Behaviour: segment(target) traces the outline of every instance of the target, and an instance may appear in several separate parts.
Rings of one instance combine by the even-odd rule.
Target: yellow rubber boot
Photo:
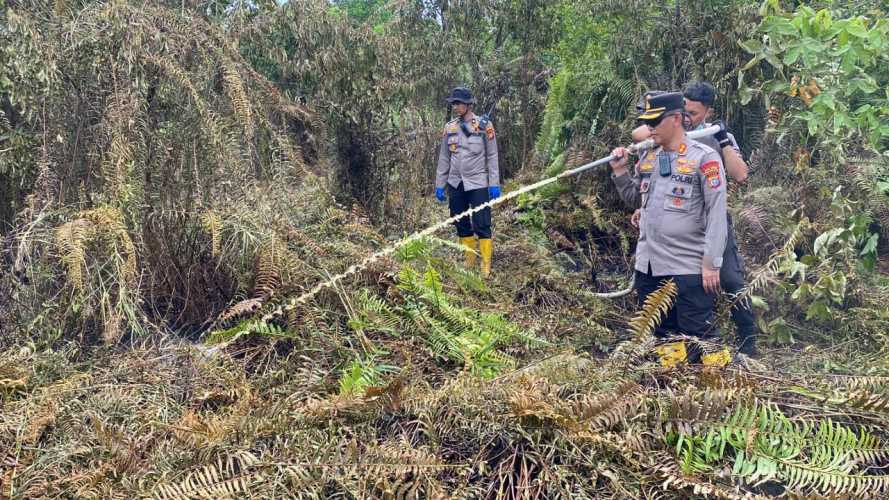
[[[701,358],[702,366],[722,368],[729,364],[731,360],[731,356],[727,348],[722,349],[711,353],[704,353]]]
[[[479,243],[481,258],[481,277],[486,278],[490,275],[493,250],[492,239],[488,238],[480,238]]]
[[[663,367],[671,368],[687,362],[688,357],[685,342],[675,342],[659,345],[654,349],[657,354]]]
[[[468,269],[474,269],[477,264],[477,245],[475,236],[470,236],[466,237],[460,237],[460,242],[465,248],[465,264]]]

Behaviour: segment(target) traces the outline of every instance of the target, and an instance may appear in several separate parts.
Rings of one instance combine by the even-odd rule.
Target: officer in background
[[[627,171],[628,151],[624,148],[616,148],[612,154],[619,158],[610,162],[614,181],[620,191],[638,189],[641,207],[640,234],[636,250],[635,281],[640,307],[648,296],[670,278],[677,286],[678,294],[667,316],[655,332],[655,336],[664,337],[675,332],[718,341],[719,333],[714,322],[716,295],[720,287],[720,273],[727,236],[725,172],[719,154],[709,147],[686,137],[683,121],[684,102],[682,93],[671,92],[648,97],[644,113],[639,118],[648,128],[656,146],[637,163],[635,180]],[[658,349],[663,365],[672,366],[688,359],[689,352],[684,341],[662,344]],[[723,366],[731,360],[725,347],[701,355],[701,363],[710,366]]]
[[[444,202],[446,186],[451,217],[500,196],[497,143],[493,125],[487,118],[475,116],[472,106],[477,102],[466,87],[458,87],[453,89],[447,100],[452,106],[456,118],[446,124],[441,142],[435,182],[437,200]],[[483,277],[489,277],[493,252],[490,206],[468,217],[461,218],[455,224],[460,241],[465,248],[466,267],[471,268],[476,267],[476,237],[482,262],[481,273]]]
[[[748,177],[749,169],[742,157],[737,143],[733,135],[727,131],[723,123],[719,120],[722,129],[717,134],[700,139],[699,141],[710,146],[721,154],[728,177],[739,183],[744,183]],[[716,96],[715,88],[709,82],[692,82],[686,86],[684,93],[686,112],[690,120],[690,130],[704,128],[710,125],[707,121],[713,113],[712,109]],[[735,298],[746,289],[745,271],[743,261],[738,249],[730,213],[727,220],[728,228],[728,238],[720,277],[722,288]],[[755,339],[759,332],[752,309],[752,305],[749,297],[743,297],[740,301],[733,298],[732,319],[737,328],[737,340],[739,352],[752,356],[756,355]]]
[[[752,309],[752,305],[749,297],[737,298],[746,288],[744,264],[738,249],[730,213],[727,220],[728,236],[720,277],[721,287],[732,296],[732,319],[737,328],[737,343],[739,352],[751,356],[757,356],[755,340],[759,332]],[[688,118],[687,129],[692,130],[704,128],[712,125],[706,121],[713,113],[712,109],[716,96],[715,88],[709,82],[691,82],[684,88],[685,114]],[[721,130],[714,135],[696,139],[700,142],[711,147],[720,154],[727,174],[733,180],[740,183],[745,182],[748,176],[748,167],[740,153],[740,149],[734,137],[720,120]],[[633,131],[632,136],[634,141],[638,142],[649,138],[648,126],[642,125]],[[625,202],[633,208],[638,207],[638,201],[625,188],[620,193]],[[633,215],[633,224],[637,224],[637,214]]]

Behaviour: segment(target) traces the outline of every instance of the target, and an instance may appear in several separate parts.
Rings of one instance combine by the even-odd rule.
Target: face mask
[[[704,129],[706,125],[705,122],[701,122],[695,129],[695,130],[699,130]]]

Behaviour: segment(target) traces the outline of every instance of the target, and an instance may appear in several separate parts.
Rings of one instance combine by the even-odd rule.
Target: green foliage
[[[537,150],[548,157],[555,155],[565,147],[567,138],[564,131],[566,120],[565,114],[568,103],[568,83],[573,79],[569,69],[565,69],[556,74],[550,81],[544,115],[536,145]]]
[[[881,91],[889,81],[886,53],[889,48],[889,23],[885,18],[856,16],[836,20],[830,8],[817,10],[802,4],[794,13],[777,12],[764,18],[757,29],[757,37],[742,43],[743,48],[753,56],[738,75],[741,83],[762,60],[769,64],[773,76],[755,81],[741,89],[742,102],[747,102],[756,93],[763,93],[767,107],[773,99],[772,94],[784,94],[794,98],[789,119],[801,122],[809,135],[830,143],[834,147],[842,149],[846,141],[857,136],[865,139],[871,148],[884,151],[889,141],[889,95]]]
[[[384,376],[388,373],[396,372],[398,368],[392,365],[380,364],[375,361],[375,356],[371,355],[364,359],[357,359],[353,360],[343,370],[343,372],[338,382],[339,390],[339,394],[343,396],[362,396],[368,388],[382,385]]]
[[[840,310],[848,306],[849,294],[856,294],[877,263],[887,201],[880,184],[885,174],[885,161],[879,156],[889,143],[889,95],[879,90],[889,82],[885,49],[889,43],[889,23],[880,15],[864,16],[861,7],[832,5],[819,10],[803,4],[792,13],[784,12],[779,2],[767,1],[762,6],[763,17],[754,35],[740,45],[753,56],[738,74],[742,103],[757,95],[771,109],[777,141],[794,151],[794,163],[788,170],[809,188],[806,200],[813,221],[811,239],[804,254],[788,256],[779,267],[789,285],[780,288],[805,310],[805,319],[835,324]]]
[[[420,238],[411,241],[397,249],[395,255],[398,260],[403,263],[418,261],[425,262],[431,257],[432,246],[428,239]]]
[[[388,302],[364,289],[356,297],[356,311],[347,323],[350,329],[363,334],[365,330],[371,330],[392,336],[400,336],[401,318]]]
[[[254,334],[267,337],[284,337],[286,333],[284,329],[272,323],[269,323],[260,319],[244,319],[232,327],[222,330],[213,331],[208,334],[204,341],[208,344],[221,344],[230,342],[235,339],[247,335]]]
[[[860,203],[855,203],[843,195],[840,186],[834,192],[831,207],[833,219],[826,222],[831,225],[842,224],[823,232],[814,239],[811,253],[798,258],[794,255],[785,258],[778,269],[785,274],[785,280],[794,280],[798,285],[791,295],[792,299],[806,306],[806,320],[830,321],[834,319],[833,308],[840,307],[845,303],[848,284],[855,271],[866,272],[873,270],[879,235],[871,232],[870,227],[872,221],[867,212],[863,211]]]
[[[506,177],[518,170],[531,155],[542,99],[544,67],[538,52],[557,36],[557,18],[547,14],[554,1],[490,3],[484,0],[471,0],[452,7],[446,2],[403,2],[396,5],[358,1],[329,2],[315,0],[286,3],[240,37],[240,49],[253,64],[292,95],[320,105],[336,159],[336,173],[332,177],[337,195],[357,198],[375,219],[385,220],[400,228],[418,208],[415,193],[428,189],[430,179],[427,167],[435,161],[442,127],[451,114],[443,99],[452,86],[469,85],[479,100],[476,110],[480,114],[496,109],[493,118],[500,142],[501,173]]]
[[[484,377],[492,377],[504,369],[515,366],[515,359],[500,350],[516,341],[528,346],[541,346],[547,343],[529,332],[525,332],[498,314],[481,312],[475,309],[454,304],[459,299],[445,288],[442,275],[436,267],[437,261],[432,255],[431,242],[453,245],[443,240],[417,239],[399,249],[398,257],[404,264],[398,275],[397,286],[403,300],[396,306],[365,289],[356,294],[347,326],[360,335],[375,333],[395,338],[417,335],[424,339],[434,354],[460,364],[471,373]],[[476,277],[471,280],[459,272],[449,270],[449,275],[455,274],[459,282],[465,284],[471,293],[480,293],[486,288]],[[419,264],[425,268],[424,272],[417,271],[411,264]],[[452,245],[459,250],[463,247]]]
[[[542,233],[548,226],[546,212],[560,196],[571,193],[572,189],[568,183],[560,180],[549,184],[537,190],[520,195],[517,200],[517,207],[518,211],[516,219],[527,228]],[[556,156],[543,173],[544,178],[554,177],[566,169],[564,151]]]
[[[333,0],[331,3],[338,8],[343,9],[349,17],[360,23],[366,22],[372,17],[377,21],[385,23],[392,16],[392,12],[387,8],[385,0]]]
[[[527,228],[542,233],[546,226],[546,216],[542,207],[538,204],[540,200],[538,196],[528,195],[530,196],[521,195],[517,204],[519,211],[516,217],[517,221]]]
[[[763,333],[764,340],[772,344],[781,346],[794,344],[795,340],[792,329],[783,318],[776,318],[766,323],[760,319],[759,324],[760,329]]]
[[[430,265],[425,272],[420,273],[407,266],[399,274],[398,287],[405,295],[405,303],[400,309],[407,321],[408,328],[423,335],[433,352],[463,365],[465,369],[483,377],[492,377],[505,368],[513,367],[515,362],[512,357],[497,349],[515,338],[537,343],[533,336],[520,334],[519,329],[497,314],[481,313],[471,309],[454,305],[445,291],[438,271]]]
[[[862,429],[858,430],[826,419],[816,421],[805,419],[791,419],[773,404],[755,402],[751,404],[742,402],[729,412],[713,421],[697,420],[694,424],[696,432],[690,433],[684,430],[669,431],[666,436],[669,445],[674,447],[684,473],[688,474],[712,471],[714,466],[733,456],[732,475],[743,479],[752,484],[763,481],[781,481],[791,491],[827,494],[853,493],[859,495],[886,491],[889,483],[880,476],[869,475],[865,464],[884,458],[889,451],[883,440]],[[682,428],[681,420],[670,424],[668,428]]]

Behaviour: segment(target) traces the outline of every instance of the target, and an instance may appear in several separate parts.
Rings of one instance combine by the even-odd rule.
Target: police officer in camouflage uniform
[[[657,147],[645,154],[637,165],[635,178],[627,173],[628,151],[619,147],[612,152],[618,159],[610,162],[614,181],[624,199],[631,199],[638,195],[641,206],[640,235],[636,252],[635,281],[640,307],[651,292],[659,288],[665,280],[672,279],[678,288],[678,294],[670,311],[654,334],[663,338],[674,332],[716,340],[720,333],[713,322],[716,296],[720,286],[720,274],[727,237],[725,171],[719,154],[708,146],[687,138],[683,124],[684,101],[681,93],[671,92],[648,97],[644,114],[639,117],[649,129]],[[660,346],[658,351],[664,364],[671,366],[688,358],[685,342],[672,342]],[[701,362],[706,365],[724,366],[730,359],[728,351],[723,348],[702,354]]]
[[[436,197],[444,203],[446,186],[451,217],[500,196],[497,143],[493,125],[487,118],[476,116],[473,112],[473,105],[477,102],[466,87],[456,87],[446,100],[451,104],[456,117],[445,125],[441,143],[435,181]],[[476,266],[476,238],[481,258],[481,275],[486,278],[490,273],[493,252],[490,208],[486,208],[468,217],[460,218],[455,224],[459,238],[464,247],[467,267],[472,268]]]

